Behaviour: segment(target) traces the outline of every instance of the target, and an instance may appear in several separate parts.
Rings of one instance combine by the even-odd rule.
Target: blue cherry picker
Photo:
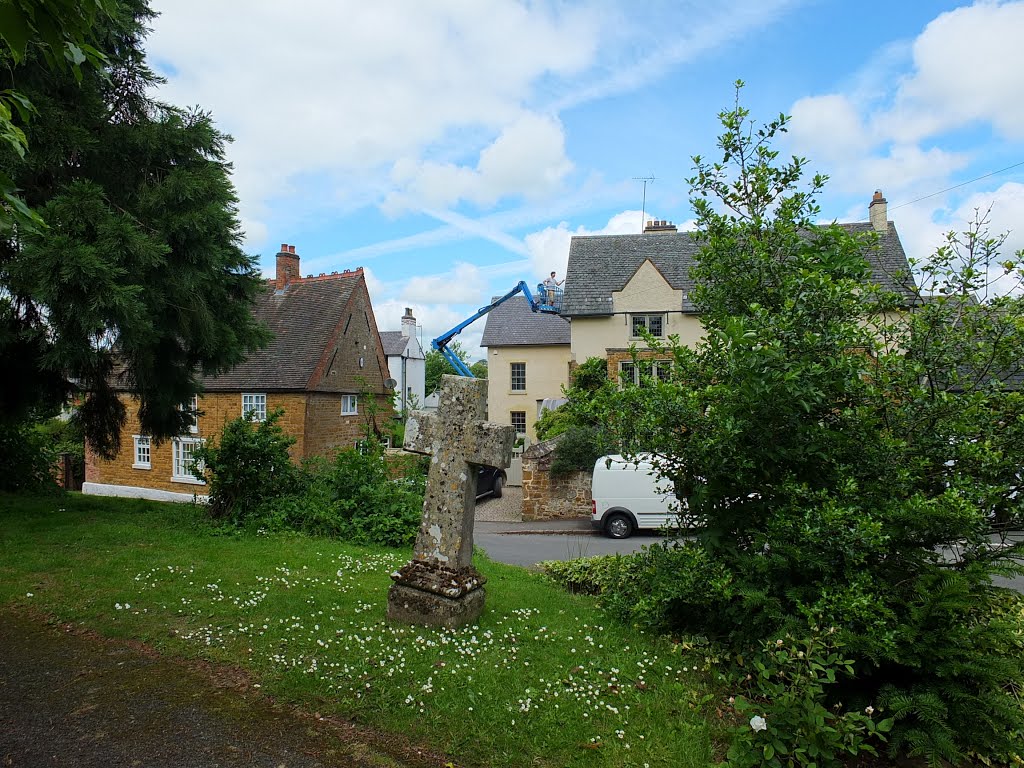
[[[524,295],[532,311],[548,314],[559,314],[561,308],[562,290],[556,287],[550,288],[538,283],[536,298],[524,280],[520,281],[512,290],[481,308],[469,318],[435,339],[431,343],[432,348],[441,353],[459,375],[475,378],[469,368],[448,346],[454,337],[478,319],[519,293]]]

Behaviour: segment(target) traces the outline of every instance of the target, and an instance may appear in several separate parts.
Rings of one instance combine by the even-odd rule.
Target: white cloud
[[[484,283],[478,267],[468,263],[457,263],[450,272],[441,275],[417,276],[410,279],[401,292],[401,298],[407,301],[428,304],[463,304],[479,302],[484,292]]]
[[[342,182],[365,179],[402,156],[417,157],[425,147],[447,143],[459,155],[479,144],[480,136],[497,136],[523,119],[523,105],[531,99],[536,84],[546,78],[567,79],[585,70],[595,59],[605,14],[556,2],[520,3],[508,0],[473,3],[445,0],[427,3],[296,0],[285,5],[275,0],[248,0],[243,14],[231,3],[211,4],[203,0],[157,0],[154,4],[161,13],[146,46],[152,61],[170,74],[159,96],[175,104],[202,104],[237,141],[229,150],[247,221],[260,218],[259,203],[275,197],[303,194],[302,173],[342,173]],[[494,185],[501,182],[500,165],[489,174]]]
[[[894,109],[878,118],[886,132],[903,141],[914,141],[976,121],[988,123],[1007,138],[1024,139],[1024,100],[1018,97],[1024,90],[1024,48],[1021,44],[1021,33],[1024,28],[1024,2],[979,2],[941,15],[928,25],[913,45],[914,73],[900,84]]]
[[[388,197],[384,204],[385,210],[395,214],[405,205],[421,205],[429,207],[448,207],[466,199],[480,206],[490,206],[507,196],[521,196],[531,200],[548,197],[560,189],[562,182],[572,169],[572,164],[566,156],[564,130],[559,119],[526,112],[503,129],[494,142],[481,151],[475,168],[453,164],[428,161],[416,163],[405,158],[395,164],[391,177],[401,189]]]

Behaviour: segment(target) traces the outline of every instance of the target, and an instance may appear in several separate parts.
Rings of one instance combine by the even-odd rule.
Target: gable
[[[672,287],[662,273],[650,260],[646,259],[635,271],[621,291],[612,292],[612,308],[615,313],[650,311],[678,311],[683,303],[683,291]]]

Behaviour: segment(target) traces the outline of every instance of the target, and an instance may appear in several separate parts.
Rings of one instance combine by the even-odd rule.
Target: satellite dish
[[[393,378],[387,378],[384,382],[384,388],[393,390],[397,388],[398,382]]]

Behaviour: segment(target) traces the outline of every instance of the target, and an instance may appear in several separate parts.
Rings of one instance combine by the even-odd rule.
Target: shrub
[[[54,479],[53,470],[56,454],[52,441],[45,435],[28,423],[13,423],[7,422],[0,430],[0,464],[3,468],[0,478],[0,491],[56,491],[58,487]]]
[[[217,441],[198,448],[194,454],[197,467],[203,466],[210,475],[208,511],[211,517],[236,523],[244,523],[257,516],[260,506],[277,497],[288,495],[295,491],[298,483],[297,470],[288,453],[289,447],[295,443],[295,439],[285,434],[278,422],[284,411],[279,409],[267,415],[265,421],[254,423],[251,412],[226,424]]]

